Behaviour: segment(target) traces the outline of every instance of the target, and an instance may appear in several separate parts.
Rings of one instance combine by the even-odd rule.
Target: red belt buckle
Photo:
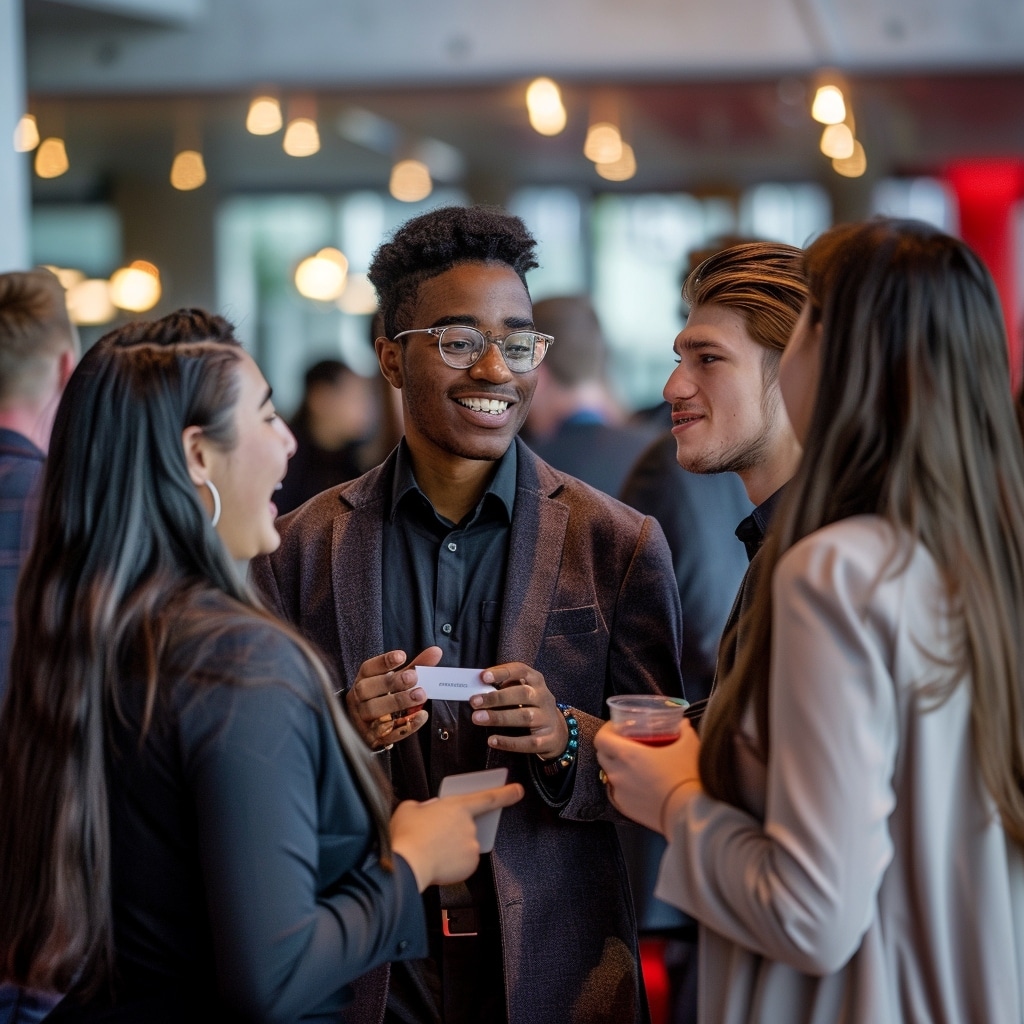
[[[478,935],[476,928],[476,917],[474,908],[467,909],[441,910],[442,926],[443,935],[447,937],[474,937]]]

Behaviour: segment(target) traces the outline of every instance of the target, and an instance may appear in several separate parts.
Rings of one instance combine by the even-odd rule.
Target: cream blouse
[[[775,571],[770,718],[773,745],[766,765],[748,734],[737,745],[746,809],[738,809],[697,792],[681,791],[671,806],[669,846],[663,858],[656,895],[698,918],[701,927],[700,1018],[703,1024],[901,1024],[1000,1024],[1023,1021],[1024,857],[1006,836],[979,774],[970,728],[971,680],[963,678],[948,699],[936,705],[921,687],[951,679],[962,622],[951,615],[935,563],[922,545],[913,549],[881,518],[865,515],[838,522],[807,537],[784,555]]]

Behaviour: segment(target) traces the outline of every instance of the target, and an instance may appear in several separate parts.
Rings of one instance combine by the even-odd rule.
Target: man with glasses
[[[504,812],[494,849],[468,883],[424,892],[432,956],[363,978],[349,1021],[541,1024],[646,1020],[638,969],[635,923],[611,809],[598,776],[592,741],[612,692],[678,692],[681,631],[678,595],[667,545],[657,523],[543,463],[517,438],[536,386],[536,368],[556,339],[536,331],[524,274],[535,265],[534,241],[520,220],[495,209],[440,208],[407,223],[376,254],[369,272],[380,298],[385,334],[375,340],[381,372],[402,395],[406,436],[384,464],[352,483],[327,491],[279,522],[281,549],[253,565],[253,578],[273,606],[329,654],[341,673],[349,717],[380,756],[400,799],[433,797],[445,776],[499,766],[527,789],[525,800]],[[439,664],[479,669],[492,690],[467,702],[426,700],[414,667]]]

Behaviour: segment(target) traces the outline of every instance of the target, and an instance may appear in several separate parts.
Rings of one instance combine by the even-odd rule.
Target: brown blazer
[[[490,749],[487,766],[508,766],[510,779],[526,786],[525,800],[505,810],[491,860],[501,920],[509,1024],[613,1024],[648,1019],[639,979],[635,919],[613,822],[618,818],[601,786],[592,740],[606,714],[605,698],[614,693],[680,691],[681,613],[669,549],[657,522],[543,463],[517,438],[518,474],[497,661],[523,661],[541,671],[555,696],[576,709],[582,738],[572,793],[564,806],[552,806],[537,777],[537,759]],[[277,523],[283,540],[278,552],[253,561],[251,577],[270,605],[319,645],[349,685],[364,660],[382,653],[382,520],[389,501],[394,452],[385,463],[355,481],[328,490]],[[355,1021],[381,1021],[388,979],[382,970],[363,979]]]

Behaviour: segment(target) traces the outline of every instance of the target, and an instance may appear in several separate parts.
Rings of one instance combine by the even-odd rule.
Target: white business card
[[[483,670],[476,668],[462,668],[442,666],[416,666],[418,684],[426,693],[427,699],[458,701],[467,701],[473,695],[479,693],[489,693],[494,691],[494,686],[482,682],[480,677]]]
[[[439,790],[439,797],[451,796],[475,792],[504,785],[507,780],[507,767],[498,768],[447,776],[442,780]],[[477,837],[481,853],[489,853],[493,848],[502,808],[497,808],[476,817]]]

